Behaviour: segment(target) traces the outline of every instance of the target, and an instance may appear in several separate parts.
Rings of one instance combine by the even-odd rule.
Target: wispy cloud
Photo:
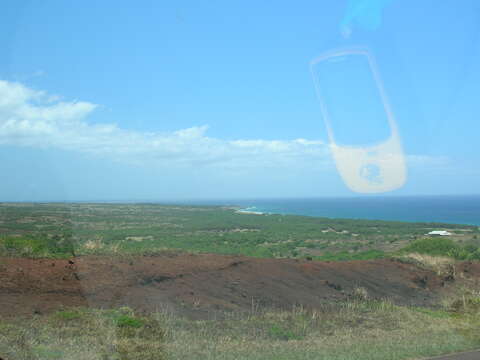
[[[61,97],[49,95],[45,92],[31,89],[20,83],[0,81],[0,144],[46,148],[53,148],[79,152],[135,164],[179,166],[211,166],[229,169],[243,169],[255,167],[290,167],[306,166],[317,168],[331,162],[328,147],[325,143],[319,140],[308,140],[304,139],[284,140],[241,139],[229,141],[207,136],[208,125],[198,126],[167,133],[142,132],[123,129],[112,123],[96,124],[89,123],[87,118],[99,105],[82,101],[60,101]]]
[[[94,124],[88,122],[88,116],[98,108],[98,104],[82,101],[62,101],[61,97],[32,89],[20,83],[0,80],[0,145],[9,145],[66,150],[109,159],[113,161],[140,165],[161,167],[204,168],[219,168],[232,171],[266,170],[271,168],[282,169],[306,169],[315,170],[328,168],[333,169],[329,146],[320,140],[295,139],[289,140],[239,139],[229,141],[208,136],[208,125],[198,126],[167,133],[143,132],[123,129],[112,123]],[[451,160],[446,157],[435,157],[424,155],[406,155],[407,163],[412,168],[443,170],[453,167]]]

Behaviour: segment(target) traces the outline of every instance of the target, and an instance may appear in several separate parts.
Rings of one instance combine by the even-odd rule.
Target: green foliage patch
[[[0,237],[0,256],[7,256],[38,257],[43,257],[62,258],[74,256],[74,247],[70,237],[59,235],[48,236],[40,234],[33,235],[26,235],[17,237],[9,236]]]
[[[305,336],[297,331],[286,326],[284,326],[280,324],[273,324],[269,329],[268,334],[269,332],[269,336],[276,340],[286,340],[284,341],[293,340],[300,340],[304,338]]]
[[[380,250],[368,250],[366,251],[356,252],[352,253],[344,251],[335,253],[327,253],[321,256],[315,258],[316,260],[329,261],[340,261],[363,260],[370,260],[379,259],[387,257],[386,253]]]
[[[432,229],[461,230],[465,240],[471,239],[462,249],[446,244],[448,248],[457,259],[475,259],[479,257],[478,227],[463,225],[341,219],[274,214],[258,215],[237,213],[234,207],[145,204],[86,204],[82,203],[14,204],[0,204],[0,220],[2,231],[0,238],[0,256],[57,257],[69,257],[73,255],[107,255],[154,254],[170,251],[235,254],[266,258],[309,258],[321,260],[364,260],[381,258],[397,251]],[[423,250],[445,253],[443,244],[441,250],[429,249]]]
[[[452,239],[443,237],[435,237],[431,238],[426,238],[415,240],[407,246],[402,249],[400,253],[416,253],[437,256],[442,256],[451,257],[460,260],[480,260],[480,247],[473,244],[462,245],[453,241]]]
[[[144,326],[144,320],[142,319],[127,315],[121,315],[116,318],[116,322],[118,327],[123,327],[140,328]]]

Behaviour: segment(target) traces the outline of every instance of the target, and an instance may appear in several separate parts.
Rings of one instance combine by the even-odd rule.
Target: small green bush
[[[56,316],[60,319],[65,320],[72,320],[81,318],[81,313],[75,310],[63,310],[65,311],[60,311],[56,312]]]
[[[278,325],[279,324],[275,324],[270,327],[270,328],[268,332],[270,337],[277,340],[283,340],[287,341],[292,340],[300,340],[304,338],[304,336],[284,326]]]
[[[143,319],[134,317],[127,315],[121,315],[116,319],[116,323],[118,327],[123,327],[140,328],[144,326],[144,322]]]

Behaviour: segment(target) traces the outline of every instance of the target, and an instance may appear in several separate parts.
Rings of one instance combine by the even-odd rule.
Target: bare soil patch
[[[192,255],[186,254],[167,254],[158,256],[108,257],[85,256],[67,260],[12,258],[0,258],[0,316],[14,316],[48,312],[71,306],[87,306],[107,308],[127,305],[138,311],[158,311],[166,308],[192,318],[204,318],[220,311],[248,311],[254,306],[290,309],[295,305],[302,305],[308,308],[316,308],[321,302],[345,300],[355,295],[360,287],[365,289],[369,297],[380,299],[388,298],[397,304],[427,306],[434,305],[442,294],[454,283],[465,280],[478,282],[480,278],[480,264],[469,262],[457,264],[457,280],[447,279],[427,269],[420,269],[414,265],[388,259],[367,261],[333,262],[323,262],[286,259],[265,259],[207,254]]]

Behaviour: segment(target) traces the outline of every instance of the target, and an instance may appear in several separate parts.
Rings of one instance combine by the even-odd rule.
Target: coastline
[[[480,196],[460,196],[456,197],[450,196],[440,196],[436,197],[366,197],[333,199],[329,198],[305,199],[258,199],[229,201],[228,204],[236,204],[235,209],[241,213],[253,213],[306,216],[334,219],[370,220],[416,223],[457,224],[480,227]],[[222,201],[207,201],[203,204],[222,204]]]

